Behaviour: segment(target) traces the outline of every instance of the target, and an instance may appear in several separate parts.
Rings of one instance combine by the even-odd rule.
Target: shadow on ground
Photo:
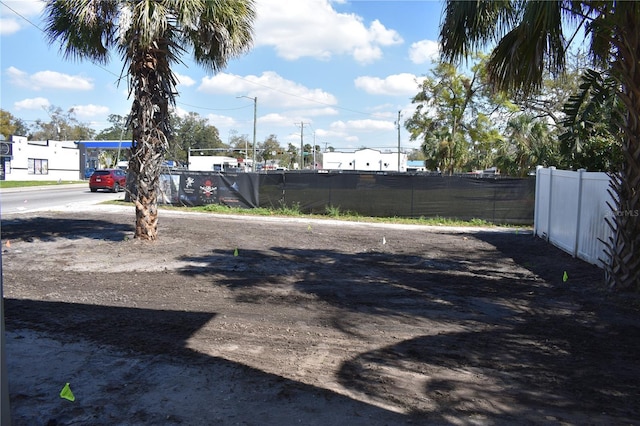
[[[157,399],[148,400],[148,394],[154,395],[153,389],[145,389],[136,394],[134,383],[111,385],[104,389],[104,399],[118,404],[120,413],[132,412],[125,422],[114,419],[109,423],[101,408],[86,398],[55,412],[56,418],[40,417],[30,412],[30,424],[63,424],[56,419],[93,419],[91,424],[246,424],[251,425],[299,423],[308,425],[349,424],[411,424],[409,417],[352,399],[328,390],[304,384],[220,358],[207,356],[187,348],[186,341],[198,330],[214,317],[215,313],[155,310],[11,299],[6,299],[5,304],[7,331],[18,333],[25,329],[46,332],[47,336],[67,344],[77,342],[90,342],[97,348],[108,346],[125,353],[132,364],[142,362],[136,357],[148,355],[155,361],[170,362],[186,374],[189,368],[196,366],[212,385],[199,394],[187,391],[188,399],[177,401],[178,408],[173,412],[163,411],[161,399],[171,395],[157,395]],[[12,393],[12,406],[19,400],[45,398],[40,394]],[[223,398],[217,396],[221,387],[227,387],[230,393]],[[166,382],[175,383],[177,377],[164,377]],[[198,413],[197,420],[184,413]],[[95,377],[97,382],[105,382],[104,378]],[[230,398],[232,409],[225,408]],[[158,418],[156,412],[164,412],[163,417]],[[176,397],[180,397],[184,392],[176,392]],[[90,361],[93,354],[85,354]],[[153,374],[150,366],[147,375]],[[69,362],[81,361],[69,358]]]
[[[480,424],[551,423],[633,424],[640,415],[640,368],[635,358],[640,349],[640,320],[635,310],[621,311],[619,300],[602,290],[600,271],[527,234],[487,233],[452,235],[442,232],[423,232],[411,247],[370,244],[374,238],[365,233],[340,235],[344,248],[331,246],[338,238],[325,229],[315,234],[297,229],[299,239],[286,246],[244,244],[238,253],[221,247],[226,237],[234,245],[232,228],[217,232],[216,224],[184,224],[183,236],[197,228],[202,235],[197,255],[174,254],[182,266],[176,272],[147,274],[151,282],[174,298],[176,310],[142,309],[10,299],[6,301],[7,329],[38,329],[67,339],[85,339],[98,345],[109,345],[126,352],[172,357],[180,363],[240,369],[243,377],[287,390],[272,401],[274,411],[291,409],[291,401],[310,394],[330,403],[323,406],[353,420],[347,403],[356,405],[361,424],[405,424],[473,424],[476,416]],[[291,380],[221,358],[203,355],[188,348],[188,339],[219,313],[196,310],[195,294],[185,292],[195,280],[208,288],[221,287],[230,291],[232,303],[242,304],[244,310],[235,312],[301,310],[298,319],[306,321],[307,308],[321,311],[332,331],[370,344],[361,352],[352,354],[331,370],[336,382],[352,393],[368,395],[370,405],[331,391]],[[132,227],[100,220],[74,221],[76,228],[64,230],[65,220],[47,219],[47,230],[36,238],[99,238],[94,229],[108,230],[120,241]],[[390,322],[399,329],[411,329],[414,334],[388,345],[390,338],[371,344],[377,326],[387,327]],[[402,377],[420,377],[416,393],[408,403],[403,399]],[[307,405],[306,424],[330,424],[323,411]],[[268,232],[254,229],[257,238],[296,232],[290,224],[277,229],[272,223]],[[29,221],[11,224],[9,239],[29,236]],[[405,407],[409,415],[404,416],[378,407],[386,405]],[[393,240],[402,241],[404,234],[399,230]],[[564,270],[570,275],[567,283],[562,280]],[[251,403],[241,410],[251,412]],[[197,295],[205,299],[206,289]]]
[[[468,418],[475,416],[506,422],[562,421],[566,415],[586,421],[615,421],[630,422],[640,417],[640,410],[631,402],[640,398],[640,368],[633,358],[640,348],[640,321],[617,318],[615,302],[602,290],[599,269],[576,259],[530,235],[480,233],[470,237],[489,243],[485,249],[463,254],[457,247],[441,248],[438,256],[376,252],[343,253],[338,251],[273,247],[263,250],[243,250],[239,257],[215,248],[205,256],[185,257],[181,259],[199,266],[183,268],[180,272],[187,276],[215,276],[211,285],[224,286],[234,291],[238,303],[301,304],[300,295],[310,295],[338,310],[332,321],[332,328],[359,337],[367,337],[363,322],[385,317],[405,320],[409,323],[421,318],[458,326],[463,332],[424,335],[361,354],[344,363],[337,373],[337,381],[348,389],[368,395],[374,400],[403,406],[403,389],[394,389],[396,377],[411,372],[426,377],[422,394],[415,397],[426,402],[410,408],[415,416],[436,422],[445,422],[462,414]],[[285,276],[298,292],[274,298],[269,287],[281,285]],[[471,381],[460,381],[448,372],[476,377]],[[561,279],[565,270],[570,278],[566,283]]]
[[[506,239],[497,233],[487,232],[476,233],[476,237],[490,244],[506,258],[510,258],[519,265],[529,270],[542,279],[553,284],[563,284],[564,273],[566,270],[569,284],[580,284],[583,280],[590,284],[597,276],[601,283],[604,283],[604,271],[596,266],[573,258],[568,254],[540,238],[529,234],[514,235],[513,238]],[[560,261],[556,262],[549,262],[549,256],[557,257]],[[594,287],[589,290],[596,290]]]
[[[27,218],[2,219],[2,239],[12,241],[20,240],[28,242],[39,241],[48,242],[63,238],[71,240],[85,238],[112,241],[122,241],[134,231],[133,225],[114,222],[110,220],[90,219],[72,219],[48,217],[33,217]]]

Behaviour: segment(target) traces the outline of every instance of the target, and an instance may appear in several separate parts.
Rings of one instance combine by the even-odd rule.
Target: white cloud
[[[308,116],[330,116],[337,115],[339,114],[338,110],[335,109],[330,107],[326,107],[324,108],[318,108],[306,109],[300,112],[300,113],[305,115]]]
[[[23,87],[29,87],[28,80],[28,75],[27,73],[16,68],[12,66],[6,69],[6,73],[10,81],[15,85]]]
[[[48,99],[40,97],[35,98],[25,99],[14,103],[15,110],[39,110],[43,108],[47,108],[51,105]]]
[[[0,5],[0,16],[3,16],[0,20],[0,35],[8,35],[16,33],[21,29],[31,24],[22,18],[28,18],[40,16],[44,6],[44,2],[37,0],[5,0]]]
[[[318,129],[316,132],[316,136],[320,144],[324,144],[323,139],[329,139],[333,140],[338,139],[343,139],[349,136],[344,130],[338,129],[332,129],[328,130],[324,129]],[[326,143],[331,145],[328,142]]]
[[[53,71],[41,71],[31,75],[14,67],[9,67],[6,72],[12,83],[17,86],[30,88],[34,90],[39,90],[47,88],[51,89],[78,90],[85,91],[94,89],[93,79],[81,76],[65,74]]]
[[[2,18],[4,19],[0,19],[0,35],[7,35],[15,33],[19,31],[21,27],[19,23],[15,20],[11,19],[6,19]]]
[[[365,131],[393,130],[396,126],[393,122],[380,120],[364,119],[365,120],[360,120],[338,121],[331,123],[331,128],[335,130],[341,130],[346,131],[350,130]]]
[[[189,115],[189,111],[181,107],[176,105],[175,107],[172,107],[172,109],[171,113],[181,118],[184,118],[188,116]]]
[[[304,57],[311,57],[325,61],[336,55],[350,55],[357,61],[364,64],[374,62],[382,57],[381,47],[400,44],[404,41],[395,30],[387,29],[380,21],[375,20],[367,27],[362,18],[354,14],[338,13],[328,0],[265,0],[257,3],[257,20],[255,26],[256,47],[265,46],[272,46],[280,57],[289,60],[294,60]]]
[[[258,111],[261,104],[276,106],[283,108],[295,108],[315,106],[319,104],[328,105],[334,105],[338,102],[334,96],[320,89],[312,89],[282,77],[274,72],[268,71],[259,76],[252,75],[242,76],[224,73],[220,73],[211,77],[204,77],[198,91],[210,94],[234,94],[241,96],[257,97]]]
[[[292,127],[294,120],[291,116],[281,114],[277,113],[269,113],[259,118],[259,123],[264,125],[268,125],[282,127]]]
[[[92,90],[94,86],[92,80],[92,79],[76,75],[70,75],[52,71],[42,71],[34,74],[30,77],[30,81],[37,88],[43,88],[66,89],[86,91],[87,90]]]
[[[177,73],[175,73],[176,77],[178,81],[178,86],[181,86],[190,87],[196,84],[195,80],[188,76]]]
[[[437,42],[430,40],[423,40],[418,42],[412,43],[412,44],[409,50],[409,56],[411,61],[416,64],[421,64],[432,61],[437,60],[439,53],[439,46]]]
[[[208,114],[206,117],[211,125],[215,126],[219,129],[223,128],[227,129],[235,126],[238,124],[233,117],[214,114]],[[223,133],[219,135],[223,138]]]
[[[383,79],[376,77],[366,76],[362,76],[355,79],[354,83],[356,87],[370,94],[396,96],[413,96],[418,92],[419,88],[417,81],[417,76],[409,73],[402,73],[400,74],[390,75]]]
[[[72,107],[75,114],[79,117],[84,119],[89,118],[96,117],[100,116],[101,117],[105,116],[109,114],[109,108],[105,106],[89,104],[87,105],[77,105]]]
[[[237,94],[245,92],[250,89],[255,89],[255,87],[242,77],[237,75],[222,72],[210,77],[208,76],[203,78],[201,83],[197,90],[209,94]]]

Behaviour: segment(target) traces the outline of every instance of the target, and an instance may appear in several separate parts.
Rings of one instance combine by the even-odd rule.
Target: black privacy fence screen
[[[534,219],[535,177],[519,178],[468,175],[450,176],[405,173],[305,172],[243,173],[174,171],[161,176],[159,202],[172,205],[199,206],[210,204],[218,204],[249,209],[259,207],[275,208],[294,207],[304,213],[327,213],[328,209],[376,217],[430,218],[439,217],[463,220],[481,219],[496,224],[530,225]]]

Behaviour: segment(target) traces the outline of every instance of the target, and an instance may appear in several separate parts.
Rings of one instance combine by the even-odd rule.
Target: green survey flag
[[[562,280],[563,278],[563,282],[567,282],[568,278],[568,275],[566,271],[564,271],[564,272]]]
[[[237,247],[234,251],[233,255],[237,257],[239,254]]]
[[[60,397],[66,399],[70,401],[75,401],[75,397],[73,393],[70,388],[70,383],[66,383],[64,387],[62,389],[60,393]]]

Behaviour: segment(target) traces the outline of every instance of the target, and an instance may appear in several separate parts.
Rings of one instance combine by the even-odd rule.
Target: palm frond
[[[188,25],[186,21],[182,22],[183,32],[183,42],[193,50],[193,56],[196,63],[215,72],[225,67],[228,61],[245,53],[253,46],[253,23],[256,17],[253,0],[204,0],[201,12],[197,18],[198,26]]]
[[[490,80],[498,89],[527,95],[541,86],[545,68],[554,76],[564,71],[565,41],[563,34],[561,2],[530,1],[526,3],[521,20],[517,26],[510,31],[502,38],[493,51],[487,65]]]
[[[587,164],[593,167],[607,170],[618,166],[620,159],[619,148],[620,130],[624,122],[624,109],[618,97],[619,91],[619,83],[606,72],[587,69],[581,77],[580,91],[569,98],[562,109],[565,117],[561,123],[564,129],[563,133],[559,135],[561,150],[565,158],[571,159],[570,167],[586,167]],[[595,151],[600,154],[594,156]]]
[[[499,40],[504,33],[515,24],[518,8],[514,5],[518,2],[506,1],[462,1],[448,0],[446,5],[439,38],[443,59],[453,61],[467,56],[476,50],[494,41]]]
[[[118,14],[118,2],[114,0],[54,0],[46,3],[44,12],[45,18],[45,34],[49,43],[60,42],[64,57],[78,60],[89,59],[95,62],[105,64],[109,59],[109,50],[115,42],[116,25]]]

